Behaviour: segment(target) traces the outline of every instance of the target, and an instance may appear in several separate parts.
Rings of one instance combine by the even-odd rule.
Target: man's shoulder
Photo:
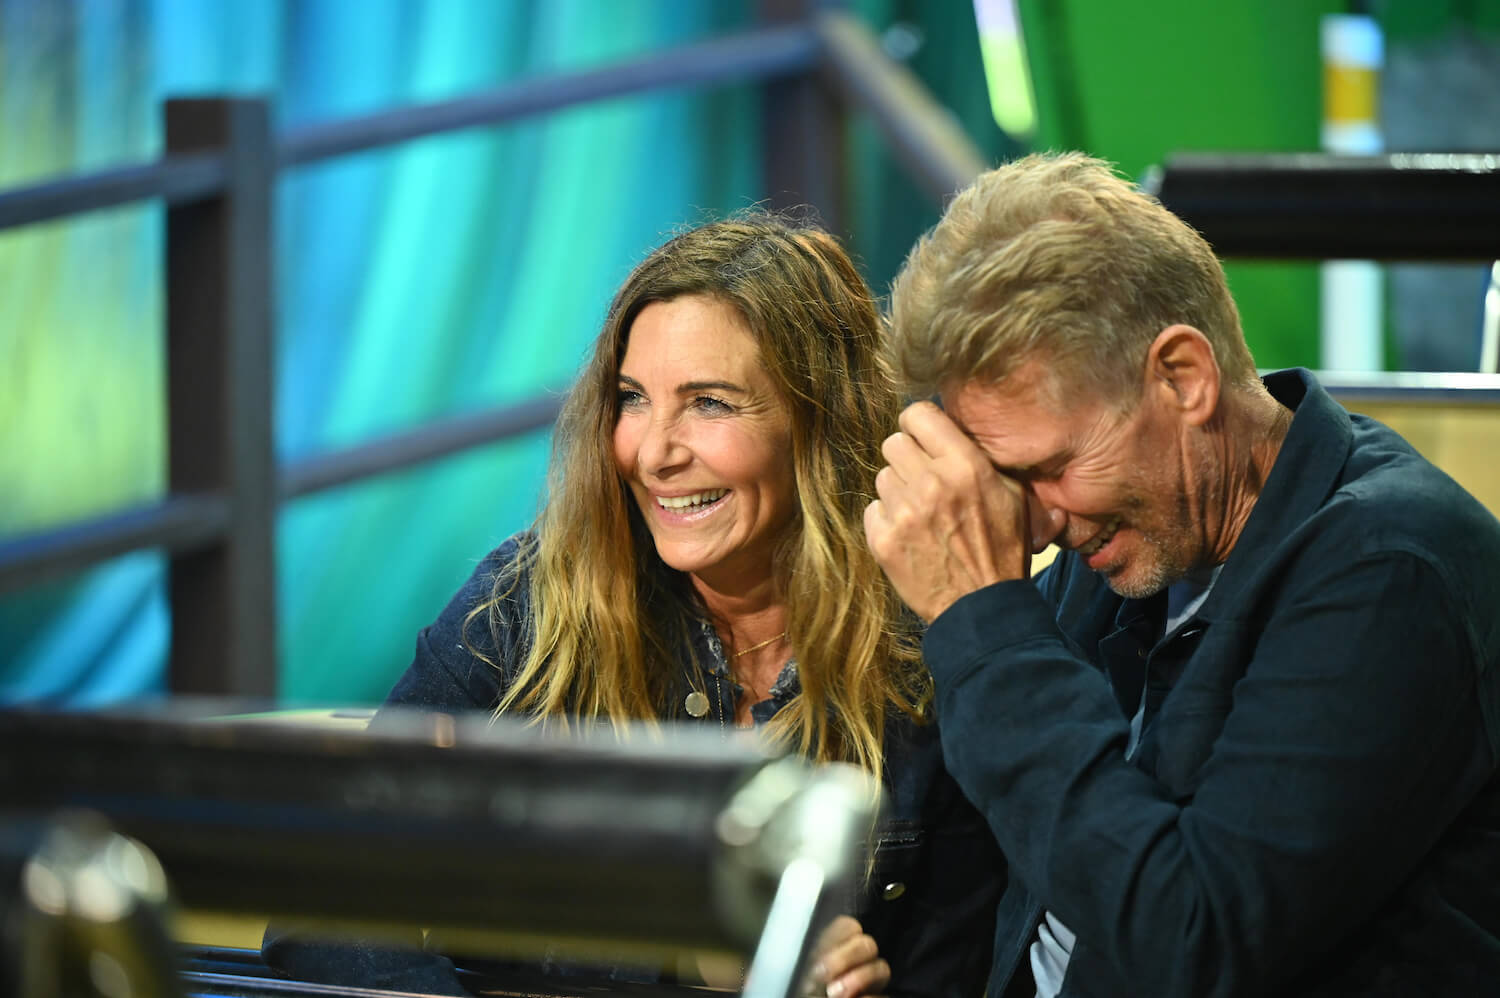
[[[1295,369],[1266,375],[1264,381],[1275,398],[1298,413],[1282,455],[1291,462],[1289,471],[1261,499],[1269,504],[1255,539],[1274,548],[1287,543],[1299,549],[1332,547],[1337,561],[1396,551],[1441,560],[1450,559],[1475,546],[1500,558],[1500,525],[1486,508],[1396,431],[1369,416],[1347,410],[1327,394],[1310,371]]]
[[[1345,472],[1325,508],[1329,527],[1342,526],[1358,550],[1369,552],[1394,549],[1444,560],[1482,556],[1500,559],[1500,524],[1488,509],[1451,477],[1423,457],[1399,434],[1367,416],[1351,415],[1354,438]]]

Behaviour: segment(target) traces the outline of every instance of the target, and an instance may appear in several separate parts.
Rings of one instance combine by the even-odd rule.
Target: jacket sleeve
[[[982,815],[973,807],[944,767],[938,733],[932,724],[919,728],[905,724],[888,738],[886,773],[893,809],[877,831],[874,860],[856,914],[893,970],[888,993],[892,998],[976,998],[982,993],[992,960],[996,908],[1006,880],[1003,859]]]
[[[418,633],[412,662],[388,695],[385,706],[438,711],[493,710],[502,695],[507,677],[512,676],[520,654],[526,606],[525,579],[520,579],[515,590],[497,605],[498,628],[492,628],[488,612],[469,617],[472,611],[491,597],[497,578],[513,576],[521,546],[528,534],[513,536],[483,560],[433,623]]]
[[[1009,581],[969,594],[932,623],[923,652],[936,680],[948,768],[985,813],[1015,877],[1079,936],[1066,979],[1069,993],[1216,996],[1276,993],[1357,929],[1401,884],[1489,776],[1493,763],[1480,712],[1479,673],[1461,596],[1433,561],[1404,551],[1361,553],[1357,538],[1314,541],[1297,581],[1269,606],[1244,608],[1249,617],[1210,624],[1249,657],[1242,676],[1193,688],[1191,669],[1238,669],[1242,663],[1194,662],[1154,723],[1158,740],[1173,738],[1172,724],[1217,732],[1184,791],[1126,761],[1127,724],[1103,674],[1076,654],[1055,624],[1054,607],[1030,584]]]

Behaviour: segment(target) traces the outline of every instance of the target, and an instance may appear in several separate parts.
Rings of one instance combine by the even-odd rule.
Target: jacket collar
[[[1280,546],[1294,529],[1311,517],[1337,487],[1352,446],[1353,435],[1348,412],[1327,394],[1310,371],[1300,368],[1271,373],[1262,379],[1273,398],[1294,411],[1293,420],[1261,493],[1212,591],[1196,616],[1211,619],[1225,616],[1220,607],[1232,615],[1257,565],[1262,563],[1266,553]]]

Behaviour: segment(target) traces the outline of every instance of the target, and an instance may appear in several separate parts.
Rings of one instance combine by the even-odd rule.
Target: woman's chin
[[[664,564],[671,569],[688,574],[696,575],[705,572],[710,572],[721,563],[722,559],[704,551],[687,549],[679,545],[658,546],[657,553]]]

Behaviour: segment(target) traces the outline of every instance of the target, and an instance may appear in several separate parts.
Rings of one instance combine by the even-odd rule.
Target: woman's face
[[[690,295],[645,306],[632,323],[618,376],[619,414],[612,439],[616,463],[652,534],[658,554],[669,567],[692,574],[715,589],[733,591],[769,580],[774,548],[797,514],[789,412],[763,367],[752,335],[736,308],[708,295]]]

